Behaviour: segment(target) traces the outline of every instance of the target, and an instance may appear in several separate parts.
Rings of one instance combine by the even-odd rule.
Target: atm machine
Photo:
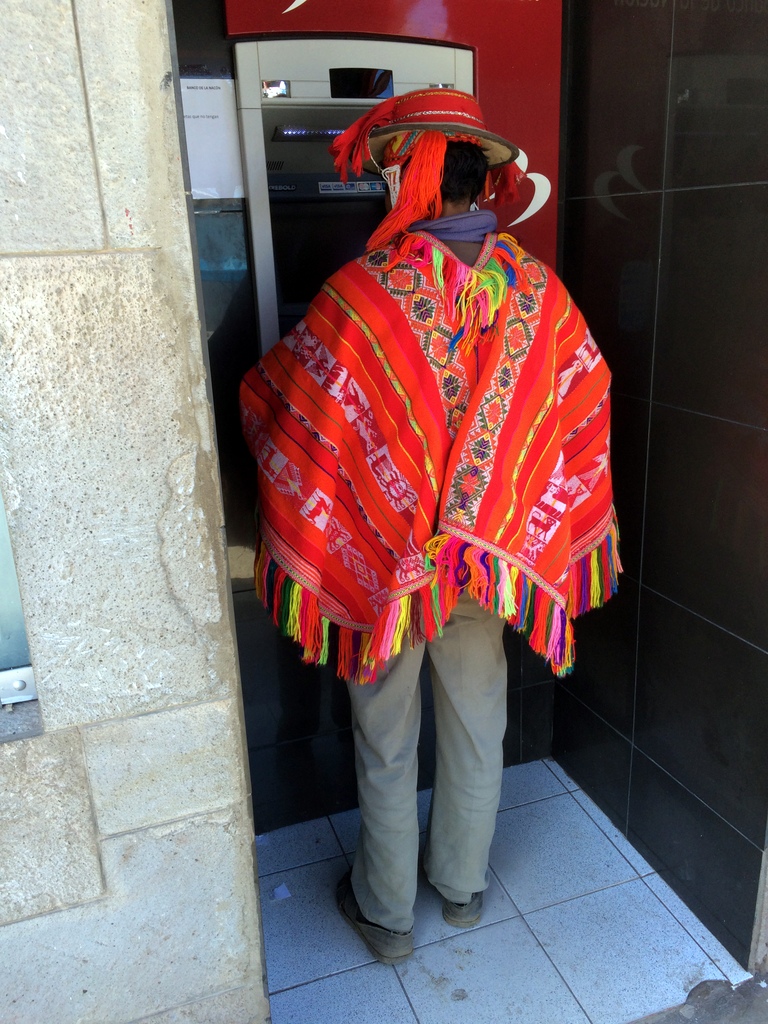
[[[327,149],[335,137],[374,104],[387,97],[426,87],[449,87],[473,92],[473,55],[471,49],[404,41],[301,38],[244,41],[235,45],[237,100],[246,201],[261,353],[265,352],[301,318],[325,279],[347,261],[362,254],[367,239],[384,213],[384,181],[370,173],[342,184]]]

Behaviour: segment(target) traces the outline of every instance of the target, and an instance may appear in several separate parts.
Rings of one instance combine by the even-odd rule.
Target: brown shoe
[[[481,917],[483,902],[483,892],[473,893],[469,902],[464,904],[453,903],[444,897],[442,911],[444,919],[451,926],[464,928],[470,927],[478,923]]]
[[[351,873],[348,872],[339,882],[337,888],[337,901],[340,912],[361,938],[374,957],[381,963],[390,965],[400,963],[413,953],[413,928],[407,934],[388,930],[367,920],[360,911],[351,884]]]

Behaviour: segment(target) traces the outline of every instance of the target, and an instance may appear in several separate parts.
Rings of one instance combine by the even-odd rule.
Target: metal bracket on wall
[[[37,693],[32,666],[25,666],[0,672],[0,705],[5,706],[24,701],[37,700]]]

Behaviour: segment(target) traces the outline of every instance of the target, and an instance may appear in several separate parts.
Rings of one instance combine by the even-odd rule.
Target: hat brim
[[[372,130],[368,138],[368,146],[372,159],[362,161],[366,170],[375,172],[379,170],[387,143],[393,138],[406,131],[439,131],[449,136],[455,135],[460,131],[455,124],[434,122],[405,125],[392,124]],[[477,138],[488,162],[489,169],[507,164],[515,160],[519,154],[519,149],[509,141],[484,129],[466,129],[466,134]]]

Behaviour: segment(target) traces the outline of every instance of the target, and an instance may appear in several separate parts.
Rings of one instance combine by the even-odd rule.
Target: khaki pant
[[[502,772],[502,741],[506,725],[507,668],[502,642],[503,620],[484,610],[469,597],[463,594],[445,627],[442,637],[394,657],[373,685],[350,684],[361,828],[352,874],[353,889],[363,916],[392,931],[406,932],[412,928],[417,879],[419,838],[417,818],[417,749],[421,712],[419,673],[425,650],[430,660],[437,744],[436,766],[424,864],[429,881],[448,899],[461,903],[488,886],[488,856],[498,810]]]

